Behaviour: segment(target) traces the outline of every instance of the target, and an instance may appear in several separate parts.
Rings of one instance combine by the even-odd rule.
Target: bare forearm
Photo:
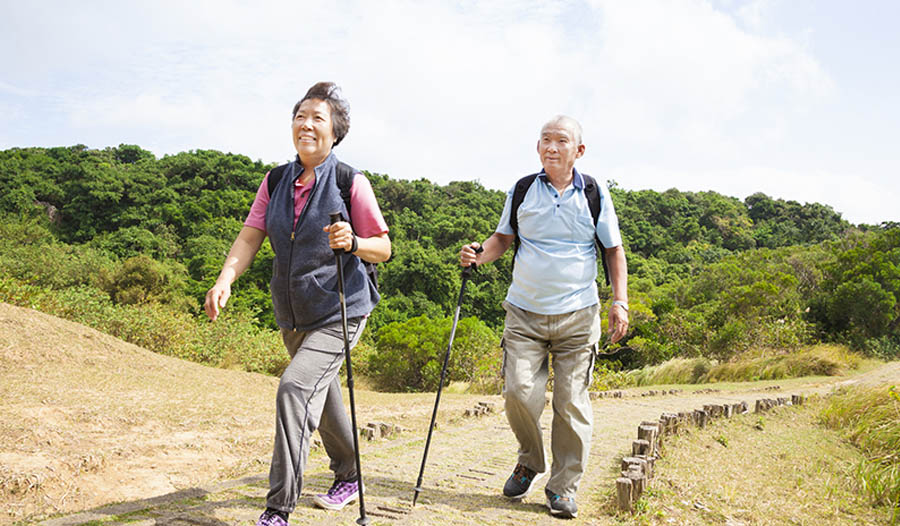
[[[372,237],[366,238],[357,237],[357,249],[353,254],[366,261],[372,263],[378,263],[386,261],[391,257],[391,242],[387,233],[383,233]]]
[[[613,292],[613,300],[628,302],[627,282],[628,278],[627,273],[627,263],[624,248],[622,245],[605,250],[608,268],[610,275],[610,280]]]
[[[266,236],[265,232],[256,228],[244,226],[233,243],[222,269],[216,282],[230,285],[248,268],[259,249]]]

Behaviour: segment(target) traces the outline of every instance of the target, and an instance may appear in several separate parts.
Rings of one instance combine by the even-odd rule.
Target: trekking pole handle
[[[462,272],[464,277],[469,277],[472,271],[476,269],[477,265],[473,262],[467,267]],[[484,251],[483,246],[480,246],[476,249],[474,249],[475,253],[478,254]]]
[[[336,211],[329,214],[330,224],[333,225],[338,222],[342,221],[343,219],[342,213],[340,211]],[[344,253],[344,249],[333,249],[335,255],[340,255]]]

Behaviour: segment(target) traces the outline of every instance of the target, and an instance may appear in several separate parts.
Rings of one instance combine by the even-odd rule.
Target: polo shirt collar
[[[580,189],[584,189],[584,180],[582,175],[573,167],[573,179],[572,184],[574,188]],[[538,175],[544,182],[548,182],[548,176],[543,168],[538,174]]]

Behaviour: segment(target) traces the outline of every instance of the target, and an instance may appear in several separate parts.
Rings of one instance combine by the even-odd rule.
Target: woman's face
[[[292,136],[295,148],[304,167],[314,167],[321,163],[329,154],[334,142],[333,128],[330,107],[324,100],[316,99],[309,99],[302,102],[295,115],[292,124]]]

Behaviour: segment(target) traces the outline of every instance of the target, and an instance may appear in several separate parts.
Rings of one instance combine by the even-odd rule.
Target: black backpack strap
[[[281,179],[288,165],[284,164],[278,166],[269,171],[267,182],[267,186],[268,192],[270,199],[274,191]]]
[[[357,171],[349,165],[339,161],[336,170],[336,183],[339,189],[348,214],[347,221],[353,223],[350,219],[351,203],[351,190],[354,178]]]
[[[347,220],[352,226],[351,213],[351,190],[355,176],[358,171],[349,165],[339,161],[336,170],[336,184],[340,190],[341,196],[347,211]],[[376,265],[367,261],[362,260],[367,273],[376,290],[378,289],[378,274]]]
[[[515,260],[515,255],[520,244],[520,239],[518,233],[518,223],[517,212],[528,190],[531,186],[538,175],[539,174],[535,173],[521,178],[517,182],[514,188],[511,205],[509,224],[513,231],[514,239],[514,248],[513,265]]]
[[[601,209],[601,199],[598,184],[593,177],[586,174],[581,174],[584,180],[584,194],[588,202],[594,225],[596,227]],[[604,247],[597,236],[595,230],[595,243],[598,254],[602,262],[606,284],[610,285],[609,271]]]

